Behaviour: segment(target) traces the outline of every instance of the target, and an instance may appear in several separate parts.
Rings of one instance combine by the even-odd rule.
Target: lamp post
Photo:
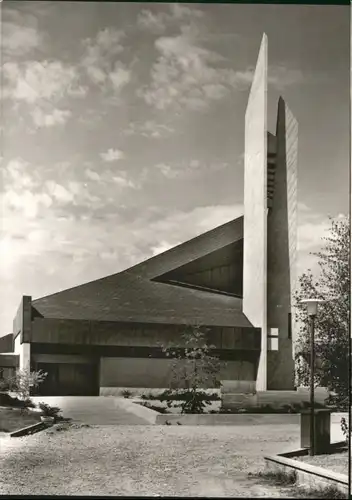
[[[310,456],[314,456],[315,452],[315,436],[314,413],[314,404],[315,400],[314,387],[315,356],[315,341],[314,337],[315,331],[315,318],[317,314],[318,304],[326,301],[319,299],[313,298],[311,299],[304,299],[299,303],[306,305],[307,312],[309,317],[310,335],[310,402],[310,448],[309,450]]]

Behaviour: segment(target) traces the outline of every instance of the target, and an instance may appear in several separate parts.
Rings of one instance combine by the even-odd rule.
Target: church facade
[[[297,182],[297,123],[283,99],[279,100],[275,135],[267,131],[267,37],[263,36],[245,117],[245,154],[244,215],[119,273],[38,299],[23,296],[13,323],[13,332],[0,339],[0,374],[18,368],[42,369],[49,374],[40,389],[42,395],[93,395],[106,394],[118,387],[137,387],[158,388],[167,387],[172,363],[163,350],[165,346],[182,347],[182,334],[189,325],[202,325],[207,328],[208,339],[220,361],[220,379],[245,382],[250,390],[291,390],[294,386],[294,368],[292,342],[292,298],[295,285]]]

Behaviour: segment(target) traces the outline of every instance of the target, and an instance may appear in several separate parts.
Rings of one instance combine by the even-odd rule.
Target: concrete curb
[[[307,456],[309,453],[309,448],[301,448],[296,450],[278,454],[279,457],[291,458],[303,456]],[[344,441],[336,441],[338,442],[331,443],[330,446],[330,451],[337,451],[346,446],[346,442]]]
[[[297,485],[302,486],[308,489],[334,487],[347,497],[349,492],[348,475],[334,472],[327,469],[302,462],[293,459],[294,456],[302,456],[308,454],[308,449],[300,449],[295,451],[285,453],[278,455],[268,456],[264,456],[266,467],[267,470],[276,471],[281,471],[287,473],[295,472],[297,479]],[[340,448],[344,442],[332,443],[333,448]]]
[[[171,424],[179,422],[182,425],[235,425],[239,426],[258,425],[278,425],[282,424],[287,425],[299,425],[299,415],[295,414],[286,414],[282,415],[274,414],[195,414],[163,414],[157,413],[156,424],[159,425],[165,425],[166,421]]]
[[[300,425],[300,414],[259,414],[255,413],[229,414],[179,414],[162,414],[144,407],[140,407],[152,411],[156,414],[155,425],[165,425],[167,421],[170,425],[178,423],[182,425],[236,425],[240,426],[257,425]],[[331,423],[336,423],[340,421],[340,414],[332,414]],[[135,403],[135,406],[141,406]]]
[[[153,410],[139,404],[137,402],[135,399],[130,399],[118,398],[114,398],[115,405],[126,411],[131,413],[139,417],[144,420],[151,425],[155,425],[157,418],[160,414]]]
[[[35,433],[40,431],[43,430],[49,426],[45,423],[43,422],[39,422],[31,425],[13,432],[9,433],[10,437],[20,437]]]

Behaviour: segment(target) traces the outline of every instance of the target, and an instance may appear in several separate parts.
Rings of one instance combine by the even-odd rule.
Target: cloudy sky
[[[5,125],[1,140],[2,152],[0,274],[0,336],[12,331],[12,320],[22,294],[35,298],[116,272],[240,215],[243,211],[243,181],[244,113],[254,66],[263,32],[267,32],[269,45],[270,116],[269,125],[273,128],[276,100],[281,92],[299,122],[299,271],[315,265],[309,252],[318,249],[329,218],[348,212],[349,102],[349,7],[321,6],[142,4],[87,2],[9,2],[2,3],[2,112]]]

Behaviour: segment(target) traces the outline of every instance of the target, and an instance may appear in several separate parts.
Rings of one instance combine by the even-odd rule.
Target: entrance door
[[[98,367],[94,364],[81,364],[59,363],[38,363],[38,368],[48,373],[46,379],[38,388],[38,394],[48,396],[80,396],[78,395],[92,396],[99,395]]]

